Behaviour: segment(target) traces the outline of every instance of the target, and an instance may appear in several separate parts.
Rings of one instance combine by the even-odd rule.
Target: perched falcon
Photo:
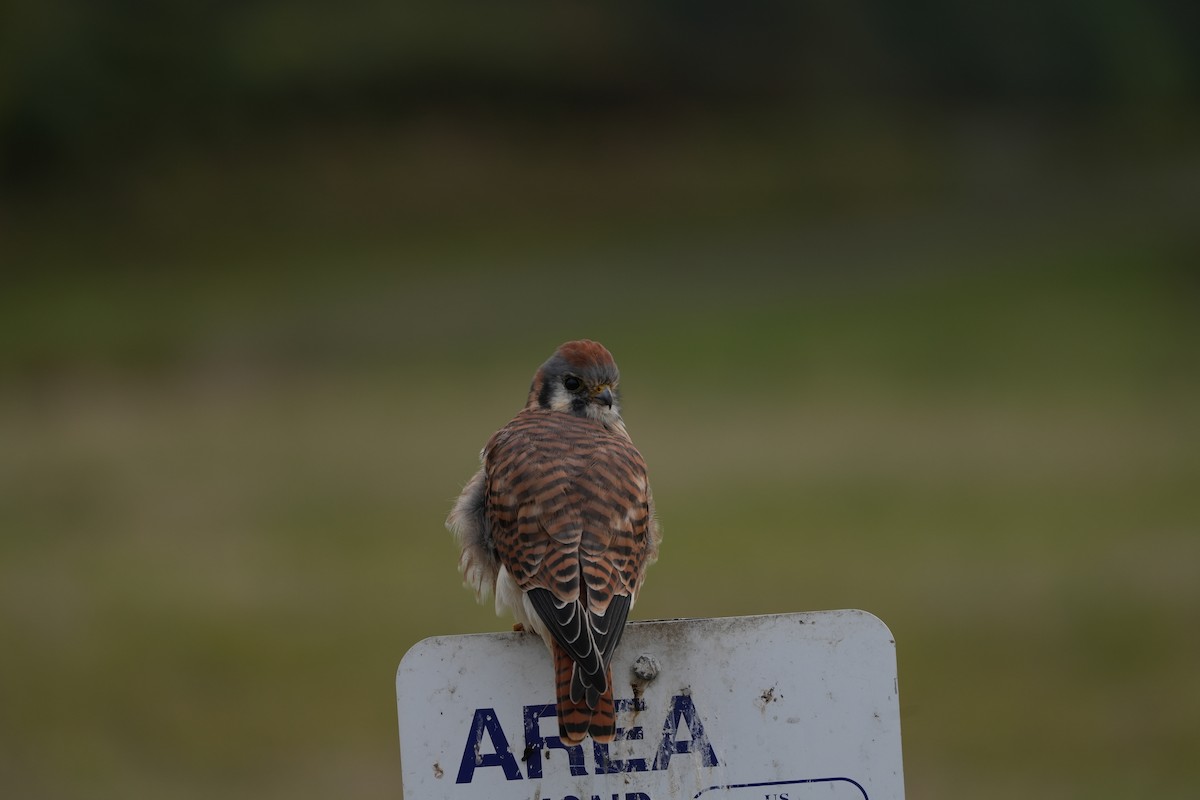
[[[559,731],[563,743],[577,744],[589,733],[596,742],[611,742],[616,731],[610,662],[649,565],[656,559],[660,540],[645,463],[629,437],[620,415],[617,366],[608,350],[596,342],[585,340],[564,343],[535,373],[525,407],[515,418],[491,437],[481,454],[482,466],[466,486],[446,521],[461,547],[460,571],[481,602],[494,592],[498,614],[508,607],[522,628],[538,632],[552,653],[556,676]]]

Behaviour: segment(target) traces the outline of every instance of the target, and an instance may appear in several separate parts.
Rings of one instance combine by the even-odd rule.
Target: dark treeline
[[[0,177],[9,190],[120,162],[123,157],[182,138],[219,142],[329,124],[395,124],[426,113],[488,115],[530,121],[664,113],[678,107],[719,111],[742,108],[795,108],[809,114],[853,104],[890,104],[948,109],[980,104],[1069,113],[1195,103],[1200,85],[1200,16],[1194,3],[1128,0],[986,3],[934,0],[801,3],[787,0],[732,5],[711,0],[606,4],[368,3],[335,5],[306,0],[258,0],[209,3],[61,0],[51,3],[19,2],[4,12],[0,31]]]

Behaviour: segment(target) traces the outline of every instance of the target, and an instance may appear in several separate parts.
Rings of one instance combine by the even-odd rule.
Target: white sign
[[[901,800],[903,787],[895,643],[885,624],[865,611],[845,610],[779,615],[630,623],[612,662],[619,732],[615,743],[563,746],[557,735],[554,676],[550,657],[540,638],[530,632],[433,637],[416,644],[402,659],[396,678],[404,793],[407,800],[664,800],[679,798],[714,800]]]

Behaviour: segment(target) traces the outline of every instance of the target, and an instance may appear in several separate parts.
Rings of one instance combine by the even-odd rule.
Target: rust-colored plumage
[[[519,623],[542,636],[554,660],[560,738],[573,745],[590,733],[597,742],[611,741],[615,728],[611,659],[649,564],[657,557],[659,533],[644,461],[630,440],[620,416],[617,367],[607,350],[595,342],[584,340],[563,344],[535,375],[525,409],[491,438],[482,453],[482,469],[470,480],[446,522],[461,545],[460,569],[481,600],[494,591],[498,613],[508,606]]]

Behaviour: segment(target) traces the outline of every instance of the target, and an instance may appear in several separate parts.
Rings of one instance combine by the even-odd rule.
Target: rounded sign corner
[[[439,636],[425,637],[409,647],[401,658],[396,670],[397,680],[406,668],[406,663],[418,657],[425,651],[433,647],[438,642],[447,637]]]
[[[848,609],[849,612],[860,616],[868,626],[878,628],[893,645],[895,642],[895,637],[890,628],[884,620],[872,612],[861,609]]]

